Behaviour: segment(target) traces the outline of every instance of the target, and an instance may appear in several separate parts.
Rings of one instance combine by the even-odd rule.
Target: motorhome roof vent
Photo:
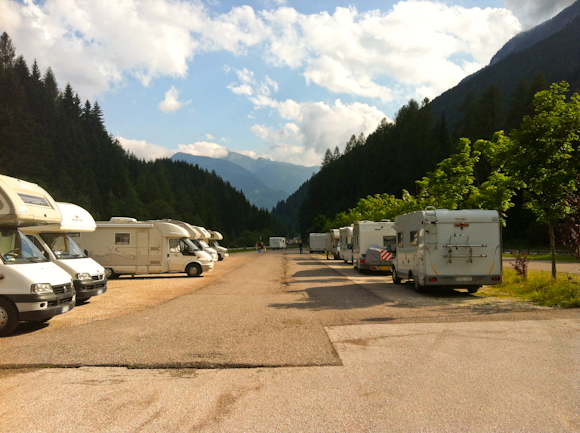
[[[122,223],[131,222],[136,222],[138,221],[134,218],[128,217],[111,217],[110,222]]]

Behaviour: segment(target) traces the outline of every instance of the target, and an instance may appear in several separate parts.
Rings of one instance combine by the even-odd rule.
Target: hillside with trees
[[[229,245],[251,245],[261,236],[267,236],[278,228],[271,214],[250,204],[242,193],[216,175],[187,163],[163,159],[147,162],[127,153],[105,129],[104,116],[97,102],[82,101],[69,83],[61,92],[49,66],[43,74],[35,60],[30,68],[22,56],[16,56],[16,51],[8,35],[4,33],[0,39],[0,173],[34,182],[45,188],[56,200],[78,204],[89,211],[96,220],[107,220],[113,216],[129,216],[142,220],[171,218],[221,231]]]

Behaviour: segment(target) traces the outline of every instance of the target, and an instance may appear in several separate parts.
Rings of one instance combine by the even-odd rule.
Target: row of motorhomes
[[[108,221],[95,222],[89,212],[74,204],[56,202],[47,191],[36,184],[0,174],[0,337],[10,335],[20,322],[45,322],[57,315],[65,313],[94,296],[107,292],[107,279],[126,274],[141,274],[183,272],[190,276],[198,276],[213,269],[214,263],[228,256],[228,251],[219,245],[219,240],[224,239],[220,233],[173,220],[137,221],[133,218],[115,217]]]
[[[422,291],[429,286],[440,286],[465,288],[471,293],[475,293],[483,285],[501,284],[502,280],[502,263],[501,234],[499,213],[495,210],[453,210],[439,209],[429,206],[424,210],[397,216],[394,221],[384,220],[379,222],[367,221],[360,221],[350,226],[332,230],[326,234],[316,233],[310,234],[311,242],[325,235],[325,249],[328,258],[341,259],[346,263],[352,263],[359,272],[370,271],[390,271],[394,282],[400,283],[404,280],[412,280],[417,291]]]

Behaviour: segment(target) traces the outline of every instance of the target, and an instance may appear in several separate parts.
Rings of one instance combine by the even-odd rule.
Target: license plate
[[[380,265],[379,270],[383,270],[386,271],[390,270],[390,266],[381,266]]]
[[[472,281],[472,277],[456,277],[455,280],[457,282],[470,282]]]
[[[69,311],[70,310],[70,306],[68,305],[66,305],[62,307],[61,313],[65,313]]]

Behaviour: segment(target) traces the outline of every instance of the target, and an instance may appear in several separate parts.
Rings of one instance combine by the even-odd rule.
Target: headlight
[[[92,278],[90,274],[88,273],[77,273],[75,277],[79,280],[91,280]]]
[[[31,287],[31,293],[52,293],[53,291],[51,284],[47,283],[41,283],[37,284],[32,284]]]

